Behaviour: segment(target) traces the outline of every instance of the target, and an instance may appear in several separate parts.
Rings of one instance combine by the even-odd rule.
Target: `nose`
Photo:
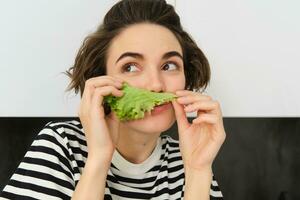
[[[160,72],[154,71],[156,72],[148,73],[147,80],[147,84],[146,88],[150,91],[155,92],[162,92],[166,89],[165,88],[164,80]]]

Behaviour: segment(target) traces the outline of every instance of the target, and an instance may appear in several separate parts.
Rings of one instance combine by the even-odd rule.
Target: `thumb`
[[[177,120],[177,123],[179,134],[181,133],[188,128],[189,128],[190,125],[187,119],[186,114],[184,110],[183,105],[179,104],[176,99],[172,101],[172,104],[174,108],[176,120]]]

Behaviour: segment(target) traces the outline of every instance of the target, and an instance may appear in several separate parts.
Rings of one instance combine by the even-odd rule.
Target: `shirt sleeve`
[[[214,174],[213,176],[210,190],[210,200],[223,200],[223,196],[221,191],[216,180]]]
[[[58,133],[55,128],[46,125],[39,133],[34,140],[21,162],[0,194],[0,199],[24,199],[28,200],[39,199],[47,200],[56,199],[70,199],[75,188],[74,174],[74,170],[72,166],[72,162],[74,159],[68,150],[67,144],[64,139],[62,134]]]

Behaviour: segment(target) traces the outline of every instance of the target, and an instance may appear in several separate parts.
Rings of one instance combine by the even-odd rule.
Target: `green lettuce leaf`
[[[104,98],[104,102],[107,103],[116,114],[121,121],[125,121],[129,120],[140,119],[144,117],[146,112],[150,112],[156,105],[160,105],[171,101],[177,97],[174,93],[159,93],[153,92],[143,89],[132,87],[128,83],[124,83],[121,90],[123,91],[123,96],[119,97],[116,97],[112,95],[106,96]]]

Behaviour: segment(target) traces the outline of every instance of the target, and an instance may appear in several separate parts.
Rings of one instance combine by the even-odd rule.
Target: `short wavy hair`
[[[185,89],[190,90],[204,91],[208,85],[211,73],[209,64],[206,57],[189,34],[183,30],[180,19],[173,6],[169,4],[167,4],[165,0],[121,0],[114,5],[106,14],[102,23],[97,27],[96,31],[86,37],[76,56],[74,65],[64,73],[72,80],[65,91],[69,91],[74,89],[76,95],[80,90],[80,95],[82,96],[86,80],[96,76],[106,75],[106,71],[107,55],[109,47],[113,39],[123,30],[129,26],[140,23],[150,23],[163,26],[170,30],[175,35],[179,42],[183,51],[184,74],[186,78]]]

